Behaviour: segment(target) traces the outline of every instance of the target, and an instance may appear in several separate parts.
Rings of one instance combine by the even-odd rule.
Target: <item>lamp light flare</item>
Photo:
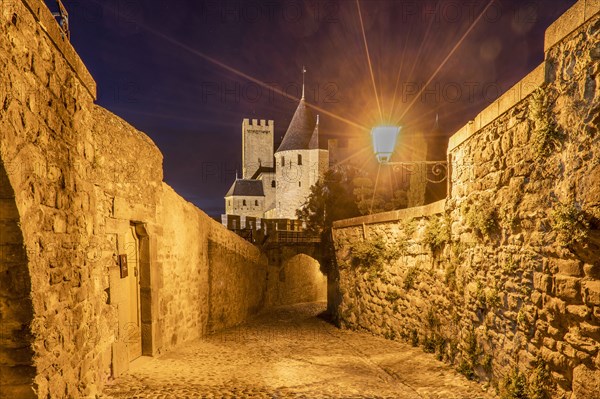
[[[374,152],[377,159],[380,164],[386,164],[390,162],[393,153],[396,146],[397,140],[400,133],[401,127],[397,126],[384,126],[386,125],[373,128],[371,132],[371,138]]]

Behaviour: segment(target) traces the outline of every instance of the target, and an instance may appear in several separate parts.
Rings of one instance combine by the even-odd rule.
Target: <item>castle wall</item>
[[[546,61],[449,139],[450,191],[447,200],[427,206],[336,222],[334,234],[338,256],[338,276],[331,275],[332,306],[343,327],[363,329],[393,339],[404,339],[452,364],[467,377],[490,381],[492,386],[505,393],[521,383],[529,397],[539,397],[545,390],[551,397],[592,398],[600,391],[600,188],[600,151],[598,125],[600,112],[598,34],[600,25],[599,4],[581,0],[547,30]]]
[[[131,325],[122,322],[125,307],[131,299],[121,277],[118,255],[128,255],[129,275],[140,274],[141,350],[144,355],[157,355],[213,330],[238,323],[260,308],[264,294],[266,265],[253,246],[225,229],[163,184],[162,155],[148,137],[95,103],[95,83],[41,0],[2,1],[0,12],[0,162],[7,176],[0,175],[0,236],[2,333],[0,337],[0,396],[15,398],[38,397],[66,398],[95,396],[111,375],[116,376],[128,369]],[[133,226],[140,243],[134,252],[126,239]],[[223,297],[224,288],[231,297]]]

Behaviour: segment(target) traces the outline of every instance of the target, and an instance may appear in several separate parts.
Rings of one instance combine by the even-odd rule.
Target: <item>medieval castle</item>
[[[311,186],[315,184],[327,169],[329,164],[329,150],[319,149],[319,117],[315,117],[306,103],[303,89],[302,97],[279,148],[274,153],[274,121],[244,119],[242,123],[242,177],[236,179],[225,196],[225,213],[222,217],[222,223],[230,229],[261,229],[263,220],[275,221],[279,230],[296,230],[302,227],[297,223],[296,210],[301,208],[309,196]]]

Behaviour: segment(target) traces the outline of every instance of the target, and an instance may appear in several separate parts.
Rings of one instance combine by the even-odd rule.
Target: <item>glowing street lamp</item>
[[[435,183],[440,183],[446,180],[448,176],[448,166],[446,160],[434,161],[400,162],[391,162],[391,158],[396,146],[398,137],[402,128],[399,126],[379,126],[371,129],[371,137],[374,153],[379,163],[390,166],[395,170],[404,170],[412,174],[417,174],[428,182]]]
[[[372,129],[371,136],[374,153],[379,163],[384,164],[388,164],[394,151],[401,128],[398,126],[379,126]]]

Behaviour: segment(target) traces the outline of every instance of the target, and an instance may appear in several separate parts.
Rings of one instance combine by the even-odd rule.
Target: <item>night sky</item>
[[[241,123],[243,118],[275,119],[276,143],[281,139],[297,105],[302,79],[302,66],[306,64],[306,101],[320,108],[322,135],[329,137],[355,137],[368,134],[370,127],[383,123],[399,123],[410,129],[428,130],[439,112],[441,130],[448,137],[543,61],[544,30],[577,0],[482,0],[360,0],[360,10],[371,61],[369,68],[356,0],[62,0],[70,14],[71,41],[98,84],[98,104],[115,113],[151,137],[164,155],[165,181],[184,197],[214,217],[223,212],[223,197],[241,166]],[[46,0],[53,10],[55,1]],[[276,87],[272,90],[256,82]],[[418,95],[429,80],[430,84]]]

